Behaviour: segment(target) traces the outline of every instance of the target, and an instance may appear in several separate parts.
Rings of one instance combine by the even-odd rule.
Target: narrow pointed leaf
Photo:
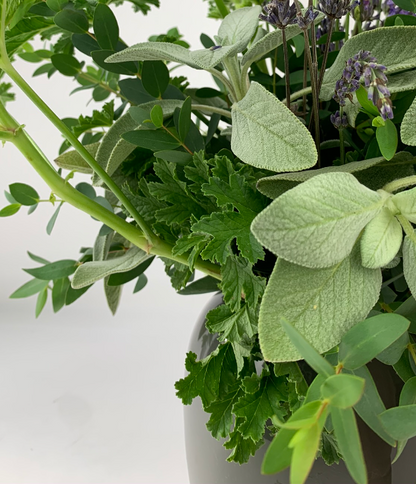
[[[9,296],[12,299],[24,298],[32,296],[40,292],[48,285],[48,281],[36,279],[33,279],[24,284]]]
[[[46,286],[39,294],[37,299],[35,311],[35,317],[38,318],[44,308],[47,301],[48,292],[48,288]]]
[[[39,279],[46,280],[53,280],[61,278],[66,277],[74,273],[77,267],[77,261],[73,260],[61,260],[56,262],[48,263],[41,267],[30,269],[22,269],[26,272],[35,277]]]

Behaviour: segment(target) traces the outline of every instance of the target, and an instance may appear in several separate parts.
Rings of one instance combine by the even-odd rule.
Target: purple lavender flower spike
[[[368,51],[362,50],[347,61],[341,77],[336,83],[334,98],[341,106],[345,106],[346,99],[353,100],[352,94],[359,89],[361,79],[363,76],[365,86],[368,91],[368,98],[377,108],[384,119],[392,119],[393,115],[392,104],[390,98],[390,93],[386,85],[387,79],[385,73],[386,67],[377,63],[375,57]]]
[[[320,11],[314,11],[313,7],[309,7],[305,12],[304,16],[300,13],[297,14],[297,16],[296,21],[299,27],[304,30],[308,28],[316,18],[318,16],[319,12]]]
[[[348,127],[348,122],[346,114],[344,112],[341,117],[341,112],[337,110],[335,113],[330,116],[330,120],[334,127],[338,129]]]
[[[318,5],[318,9],[329,17],[333,19],[340,19],[352,10],[357,5],[357,1],[345,0],[319,0]]]
[[[402,9],[398,6],[395,4],[393,0],[385,0],[383,3],[382,7],[387,17],[389,17],[395,15],[407,15],[416,16],[416,14]]]
[[[274,25],[280,29],[284,29],[287,25],[292,24],[296,22],[296,14],[297,12],[295,4],[290,5],[290,0],[272,0],[263,6],[263,11],[266,13],[258,15],[260,19]]]

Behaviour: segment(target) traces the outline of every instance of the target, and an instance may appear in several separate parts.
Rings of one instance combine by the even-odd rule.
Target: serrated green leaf
[[[358,248],[355,248],[351,255],[335,266],[325,269],[309,269],[278,259],[262,300],[259,319],[259,335],[261,348],[265,359],[273,362],[299,360],[301,356],[291,343],[280,324],[282,316],[295,327],[320,354],[337,345],[345,333],[355,324],[365,318],[378,299],[381,285],[381,271],[368,269],[362,266]]]
[[[65,8],[58,12],[54,17],[54,21],[57,26],[63,29],[76,34],[84,34],[88,32],[89,26],[89,22],[87,16],[83,10],[76,10],[72,8]]]
[[[157,60],[164,61],[170,61],[185,64],[196,69],[201,69],[191,58],[189,50],[180,45],[166,42],[146,42],[144,43],[139,43],[127,48],[120,52],[114,54],[106,60],[109,63],[114,63],[130,61],[145,61],[149,60],[153,61]]]
[[[232,132],[231,145],[233,151],[241,160],[250,165],[274,171],[293,171],[313,167],[317,161],[317,153],[314,141],[307,129],[292,112],[271,93],[258,83],[252,82],[249,90],[244,99],[233,105],[232,112],[233,128]]]
[[[364,230],[363,234],[360,240],[362,262],[365,267],[373,269],[383,267],[392,261],[400,249],[403,237],[402,227],[391,211],[387,208],[383,207],[380,213],[368,223]]]
[[[116,50],[119,38],[119,27],[115,16],[112,11],[107,5],[98,3],[94,13],[93,26],[96,39],[101,48],[104,49]]]
[[[326,173],[312,178],[300,185],[286,192],[274,201],[253,220],[252,230],[259,241],[272,252],[288,261],[310,268],[323,268],[333,266],[349,255],[361,231],[381,211],[384,201],[380,195],[360,184],[353,175],[346,173]]]
[[[320,96],[321,100],[330,100],[334,92],[334,88],[336,81],[340,79],[347,60],[363,49],[370,51],[372,55],[376,58],[378,63],[384,65],[387,69],[386,73],[390,74],[410,69],[416,66],[416,54],[412,46],[416,39],[416,27],[412,26],[398,26],[400,27],[379,28],[361,33],[352,37],[345,43],[331,68],[326,72],[323,83]]]
[[[284,378],[280,377],[276,377],[268,371],[263,370],[259,390],[254,393],[247,393],[238,400],[233,407],[233,411],[236,416],[243,419],[237,428],[244,438],[251,438],[253,442],[259,441],[262,437],[265,431],[265,424],[267,420],[274,415],[282,416],[282,410],[280,402],[286,400],[283,393],[284,385]]]
[[[236,380],[236,368],[234,354],[230,343],[222,344],[204,360],[198,361],[195,353],[189,352],[186,359],[185,365],[189,375],[175,383],[175,387],[177,391],[177,395],[185,405],[190,405],[193,399],[200,395],[204,408],[207,407],[212,403],[220,396],[224,396],[229,393]]]
[[[316,350],[289,322],[282,318],[281,321],[281,325],[293,344],[305,360],[317,373],[327,377],[334,375],[335,371],[328,361],[319,354]]]
[[[9,189],[12,196],[16,201],[18,203],[25,206],[29,206],[36,205],[39,201],[39,196],[35,189],[30,186],[26,184],[20,183],[14,183],[9,185]]]
[[[24,298],[32,296],[42,291],[47,286],[49,281],[42,280],[38,279],[32,279],[23,285],[15,291],[9,296],[12,299]]]
[[[332,408],[331,413],[335,435],[337,439],[339,447],[344,459],[348,470],[357,484],[367,484],[367,473],[359,435],[354,412],[351,408],[344,409]]]
[[[244,298],[249,307],[256,308],[259,298],[263,295],[266,284],[266,279],[253,275],[252,266],[247,260],[236,256],[230,255],[221,269],[222,278],[221,287],[225,303],[230,307],[231,311],[235,311],[241,308],[241,298]]]
[[[401,125],[401,129],[400,133],[402,142],[410,146],[416,146],[416,98],[410,107],[407,111],[404,117]]]
[[[30,269],[22,269],[26,272],[38,279],[47,280],[47,281],[54,280],[61,278],[66,277],[74,273],[77,267],[77,261],[73,260],[61,260],[56,262],[48,263],[41,267]]]
[[[39,292],[36,304],[35,313],[35,317],[38,318],[45,306],[47,301],[48,293],[48,287],[46,287],[40,292]]]
[[[59,311],[65,304],[68,289],[70,286],[70,282],[68,277],[55,280],[53,285],[52,292],[52,299],[53,309],[55,313]]]
[[[0,217],[8,217],[13,215],[17,213],[20,209],[22,205],[19,203],[15,203],[7,206],[0,210]]]
[[[229,392],[226,396],[219,400],[214,402],[205,409],[206,412],[211,414],[209,419],[206,425],[208,430],[211,432],[212,436],[218,440],[221,438],[226,438],[230,433],[233,422],[232,408],[235,403],[242,394],[242,391],[237,384],[236,388]]]
[[[410,325],[409,321],[402,316],[394,313],[387,313],[377,315],[360,322],[350,329],[342,338],[339,348],[339,359],[341,364],[347,369],[354,370],[363,366],[387,348],[405,333]]]
[[[133,269],[152,256],[137,247],[132,247],[124,255],[108,260],[95,260],[92,262],[87,262],[79,266],[74,275],[72,282],[72,287],[75,289],[79,289],[89,285],[112,274],[127,272]]]
[[[321,388],[322,397],[329,400],[331,406],[344,409],[355,406],[361,398],[364,392],[365,380],[356,376],[345,374],[338,374],[329,377],[322,385]]]
[[[226,449],[232,449],[231,453],[227,459],[228,462],[235,462],[241,464],[247,463],[251,455],[254,456],[257,450],[263,445],[264,441],[253,442],[251,438],[244,438],[242,434],[237,430],[233,430],[228,441],[223,444]],[[235,429],[238,426],[242,419],[236,419]]]
[[[141,78],[143,86],[148,93],[156,98],[160,98],[165,91],[169,83],[169,71],[164,62],[160,61],[144,61],[142,71]]]

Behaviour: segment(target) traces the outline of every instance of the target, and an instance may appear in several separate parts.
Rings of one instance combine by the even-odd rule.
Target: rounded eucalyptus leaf
[[[357,376],[345,374],[338,374],[330,377],[322,384],[321,389],[322,398],[329,400],[330,405],[340,408],[348,408],[354,406],[361,398],[364,392],[365,380]]]

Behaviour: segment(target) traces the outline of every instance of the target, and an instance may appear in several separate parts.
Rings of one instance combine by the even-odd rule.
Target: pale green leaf
[[[322,429],[317,422],[314,425],[298,430],[297,434],[291,440],[296,439],[296,444],[293,450],[290,472],[290,480],[291,484],[303,484],[306,480],[312,468],[319,446]]]
[[[393,204],[397,207],[398,211],[411,222],[416,223],[416,187],[393,195],[392,200]]]
[[[73,277],[72,286],[75,290],[86,286],[98,280],[115,273],[126,272],[134,268],[151,256],[142,250],[136,247],[131,247],[124,255],[108,260],[88,262],[79,266]]]
[[[320,174],[341,172],[346,173],[358,173],[354,176],[360,180],[360,172],[365,173],[366,170],[380,164],[385,165],[386,162],[383,156],[371,159],[348,163],[344,165],[336,166],[330,166],[315,170],[316,169],[291,173],[284,173],[259,179],[258,186],[259,191],[270,198],[274,199],[278,197],[288,190],[298,185],[299,183],[304,182]],[[412,162],[414,157],[409,152],[401,152],[396,154],[389,164],[407,164]]]
[[[90,174],[94,173],[91,167],[77,151],[73,150],[72,151],[68,151],[59,156],[54,160],[57,165],[61,168],[71,171],[75,171],[81,173]],[[100,146],[99,142],[84,146],[89,153],[95,158],[95,157]]]
[[[260,344],[266,361],[292,361],[301,359],[301,355],[292,344],[281,326],[281,317],[287,319],[320,354],[339,344],[343,335],[355,324],[365,318],[378,299],[381,285],[381,271],[364,268],[361,263],[359,251],[355,249],[350,256],[331,268],[316,270],[306,268],[292,264],[281,259],[278,260],[268,284],[260,307],[259,326]]]
[[[104,289],[108,306],[110,310],[113,315],[115,314],[119,305],[122,291],[122,286],[109,286],[108,283],[108,278],[107,276],[104,280]]]
[[[344,335],[339,346],[339,362],[347,369],[354,370],[363,366],[387,348],[406,332],[410,323],[407,319],[400,315],[393,313],[383,313],[359,322]]]
[[[380,195],[360,184],[353,175],[346,173],[329,173],[314,177],[285,193],[275,200],[254,219],[252,226],[252,232],[263,245],[277,255],[291,262],[312,268],[329,267],[338,263],[350,253],[361,231],[380,211],[384,202]]]
[[[364,390],[365,380],[356,376],[345,374],[338,374],[329,377],[322,385],[321,388],[322,397],[329,400],[331,406],[342,408],[348,408],[356,405],[363,395]]]
[[[228,57],[231,57],[237,54],[239,48],[238,44],[234,45],[221,46],[215,50],[205,49],[197,50],[190,53],[190,57],[194,63],[203,69],[207,70],[212,69],[219,64]]]
[[[404,117],[401,125],[401,129],[400,133],[402,142],[405,144],[412,146],[416,146],[416,97],[412,104],[406,113]],[[413,72],[413,78],[416,77]]]
[[[387,69],[386,73],[391,74],[416,67],[416,52],[413,47],[416,42],[416,26],[395,26],[397,27],[379,28],[361,33],[350,38],[344,45],[334,63],[325,75],[321,91],[320,98],[324,100],[329,100],[333,96],[336,81],[340,79],[347,60],[355,55],[361,50],[368,50],[376,58],[378,63],[384,65]]]
[[[192,59],[190,55],[190,51],[182,46],[176,44],[165,42],[146,42],[136,44],[110,56],[106,59],[106,63],[116,63],[130,61],[140,61],[153,60],[170,61],[185,64],[196,69],[201,69]]]
[[[246,7],[235,10],[225,17],[220,26],[218,32],[218,36],[223,39],[223,45],[237,45],[238,47],[237,52],[241,52],[246,49],[248,44],[256,32],[259,22],[259,15],[262,10],[260,6],[255,6],[251,7]]]
[[[29,297],[38,293],[48,286],[49,281],[37,279],[32,279],[23,285],[15,291],[9,296],[12,299],[24,298]]]
[[[40,292],[39,292],[36,304],[35,313],[35,317],[38,318],[45,306],[47,301],[48,291],[48,287],[46,287]]]
[[[412,238],[407,235],[405,236],[402,249],[403,253],[403,270],[405,279],[412,294],[416,295],[416,232],[415,230]]]
[[[360,241],[361,249],[362,262],[365,267],[374,269],[385,266],[392,261],[400,249],[403,237],[402,227],[391,211],[387,208],[383,207],[382,211],[372,220],[368,224],[365,228]]]
[[[367,484],[367,475],[362,448],[355,417],[353,409],[349,408],[345,409],[340,409],[335,407],[331,409],[331,415],[336,439],[348,470],[357,484]]]
[[[249,91],[242,101],[234,104],[232,108],[232,114],[233,126],[231,144],[233,152],[243,161],[248,164],[273,171],[291,171],[305,169],[314,166],[317,160],[317,153],[314,141],[307,129],[292,112],[271,93],[258,83],[252,82]]]

